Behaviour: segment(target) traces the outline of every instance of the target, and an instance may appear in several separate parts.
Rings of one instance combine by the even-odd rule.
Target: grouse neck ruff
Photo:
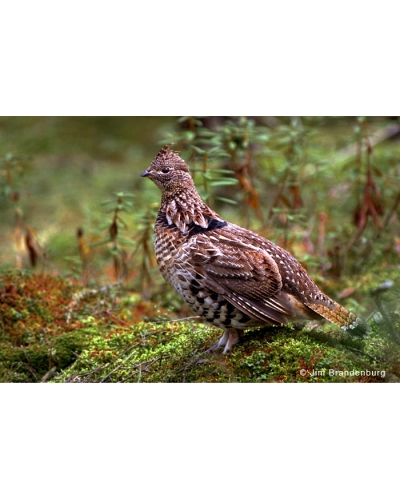
[[[188,167],[178,153],[166,146],[161,149],[148,168],[140,176],[150,178],[162,191],[161,203],[154,227],[154,242],[157,261],[162,274],[194,312],[210,323],[223,329],[224,333],[215,348],[224,347],[223,353],[228,353],[238,341],[240,333],[245,329],[256,326],[285,324],[298,320],[325,319],[356,336],[364,336],[367,332],[367,324],[322,292],[301,265],[290,253],[268,240],[251,231],[226,221],[203,202],[196,189]]]

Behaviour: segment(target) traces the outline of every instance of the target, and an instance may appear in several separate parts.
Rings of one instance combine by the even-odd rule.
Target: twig
[[[379,239],[384,232],[388,226],[393,215],[396,211],[400,203],[400,192],[399,192],[390,211],[387,214],[383,222],[383,226],[375,235],[375,236],[370,238],[363,251],[364,255],[361,263],[363,266],[371,255],[371,249]]]
[[[374,132],[369,135],[370,139],[371,146],[373,147],[382,142],[392,137],[400,132],[400,125],[394,125],[380,129]],[[338,152],[337,155],[339,157],[339,161],[346,163],[352,159],[353,157],[357,155],[357,144],[353,144]]]
[[[101,383],[105,382],[113,373],[114,373],[128,361],[129,357],[130,357],[135,353],[131,352],[123,361],[124,362],[120,363],[112,370],[102,379],[98,382]],[[120,360],[120,355],[119,358]]]
[[[380,312],[391,335],[393,339],[396,343],[400,345],[400,336],[396,331],[391,320],[384,307],[382,303],[380,295],[387,290],[393,286],[393,281],[388,281],[371,291],[379,311]]]
[[[188,317],[178,319],[166,320],[149,321],[148,323],[152,324],[169,323],[174,322],[178,322],[190,320],[195,319],[201,319],[201,316],[192,316]]]
[[[360,355],[368,357],[368,358],[377,363],[379,363],[379,360],[375,358],[371,355],[363,351],[353,347],[346,345],[345,347],[350,350]]]
[[[67,309],[66,322],[68,324],[70,323],[72,312],[75,306],[81,301],[88,296],[96,295],[107,292],[112,288],[121,286],[121,282],[117,282],[117,283],[106,285],[98,289],[85,290],[74,294],[72,299]]]
[[[40,383],[44,383],[48,380],[53,377],[56,371],[57,367],[55,366],[53,366],[42,378],[40,382]]]
[[[385,323],[388,328],[389,332],[396,343],[400,345],[400,338],[397,332],[396,332],[389,316],[385,310],[382,303],[381,299],[379,295],[378,295],[374,297],[376,303],[379,311],[384,319]]]
[[[170,357],[170,356],[164,354],[153,360],[149,362],[147,361],[146,361],[133,366],[138,366],[138,369],[132,373],[127,377],[119,382],[119,383],[123,383],[129,379],[135,376],[138,372],[140,373],[140,377],[138,380],[139,383],[141,376],[141,374],[143,371],[147,372],[149,367],[158,361],[162,359],[166,359]],[[148,363],[144,369],[142,369],[142,365],[146,364],[147,363]]]

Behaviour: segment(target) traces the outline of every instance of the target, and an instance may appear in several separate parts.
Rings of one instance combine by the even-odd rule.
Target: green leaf
[[[236,200],[230,199],[224,197],[216,196],[215,199],[223,202],[226,203],[233,205],[237,205],[239,203]]]
[[[221,150],[221,152],[219,152],[219,153],[214,156],[217,156],[219,158],[231,158],[231,155],[230,154],[226,152]]]
[[[219,186],[223,186],[234,185],[238,184],[238,180],[234,178],[229,178],[225,179],[217,180],[210,182],[210,186],[215,186],[213,187]]]
[[[134,198],[135,196],[135,194],[131,193],[117,192],[115,193],[114,193],[116,197],[121,198]]]
[[[96,242],[89,244],[90,249],[91,248],[94,248],[102,245],[107,244],[111,242],[111,238],[107,237],[107,238],[98,242]]]
[[[213,169],[212,171],[213,173],[228,174],[233,175],[233,171],[228,169]]]
[[[223,150],[218,146],[214,146],[208,150],[208,153],[211,157],[211,155],[215,155],[223,153]]]
[[[125,238],[119,236],[117,237],[118,241],[130,246],[135,246],[138,244],[135,241]]]
[[[191,148],[196,152],[199,154],[203,155],[207,152],[199,147],[192,145],[191,144]]]

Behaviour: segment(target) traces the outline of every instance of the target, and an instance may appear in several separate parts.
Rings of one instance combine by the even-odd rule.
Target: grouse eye
[[[168,167],[164,167],[162,170],[163,173],[168,173],[170,169]]]

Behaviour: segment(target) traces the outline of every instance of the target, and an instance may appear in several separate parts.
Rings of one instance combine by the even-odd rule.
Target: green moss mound
[[[28,346],[14,346],[9,343],[0,343],[0,382],[37,382],[49,380],[55,373],[71,365],[76,360],[76,355],[80,352],[87,341],[86,333],[83,329],[78,331],[65,333],[54,339],[48,344],[41,344],[39,343]]]
[[[367,383],[396,382],[400,380],[400,314],[397,303],[399,284],[395,283],[382,292],[381,303],[383,314],[377,312],[369,320],[371,333],[366,340],[353,339],[331,325],[302,327],[294,325],[282,327],[267,327],[246,331],[230,356],[223,356],[220,351],[208,351],[221,335],[221,330],[190,320],[171,321],[167,313],[150,302],[143,301],[138,294],[112,286],[86,289],[61,278],[40,274],[16,271],[2,274],[0,281],[0,382],[106,383],[137,382],[179,383],[188,382],[223,382],[246,383],[273,382],[309,383],[324,382],[358,382]],[[378,281],[364,277],[365,288],[374,286],[389,275],[386,269]]]
[[[229,357],[217,352],[208,352],[208,348],[219,338],[219,330],[190,322],[172,322],[160,324],[151,324],[142,322],[129,329],[116,329],[109,332],[107,336],[95,335],[80,355],[77,361],[54,380],[58,382],[276,382],[384,382],[400,374],[400,363],[397,355],[395,367],[391,367],[366,352],[366,341],[347,339],[334,339],[329,332],[315,332],[289,327],[270,327],[247,332]],[[373,332],[372,339],[377,340],[377,335]]]

